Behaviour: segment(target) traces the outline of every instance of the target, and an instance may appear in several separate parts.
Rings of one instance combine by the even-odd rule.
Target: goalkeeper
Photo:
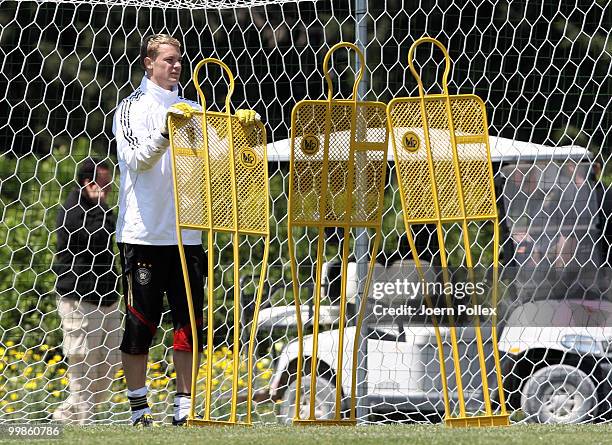
[[[152,426],[153,420],[147,399],[146,374],[149,349],[162,315],[164,292],[167,297],[174,328],[173,359],[176,372],[176,390],[173,425],[184,424],[190,409],[192,346],[191,326],[176,236],[173,185],[169,147],[167,120],[169,114],[189,116],[199,106],[178,96],[178,85],[181,72],[180,42],[169,35],[157,34],[145,38],[142,43],[140,60],[146,72],[139,87],[119,104],[114,116],[113,131],[116,137],[120,177],[119,211],[116,235],[120,253],[126,313],[125,328],[121,345],[122,359],[132,414],[132,423],[136,426]],[[200,352],[203,344],[202,322],[204,282],[207,265],[206,256],[202,248],[201,231],[183,230],[182,234],[194,304]],[[235,113],[243,125],[254,124],[256,112],[248,110],[239,110]]]

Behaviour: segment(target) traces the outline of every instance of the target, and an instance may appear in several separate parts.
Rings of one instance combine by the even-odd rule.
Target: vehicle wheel
[[[542,423],[575,423],[592,419],[595,414],[597,403],[596,388],[594,382],[580,369],[566,365],[554,365],[537,370],[524,384],[521,396],[521,407],[529,420]]]
[[[332,419],[335,414],[335,405],[336,389],[334,384],[324,377],[318,376],[316,380],[315,418],[320,419]],[[297,383],[294,378],[285,392],[281,403],[279,419],[282,423],[290,424],[295,416],[295,402],[297,387]],[[309,374],[302,376],[302,389],[300,397],[300,419],[308,419],[310,415],[310,398],[311,378]]]

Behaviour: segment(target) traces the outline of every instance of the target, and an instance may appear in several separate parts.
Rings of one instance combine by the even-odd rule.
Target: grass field
[[[389,445],[393,444],[424,445],[450,444],[454,445],[491,444],[501,445],[514,444],[573,445],[612,444],[612,425],[579,425],[575,426],[519,425],[503,428],[471,429],[450,429],[440,425],[377,425],[353,427],[291,427],[277,426],[190,428],[165,426],[143,430],[127,426],[66,427],[61,440],[44,441],[39,439],[33,443],[40,444],[44,443],[117,444],[125,445],[138,444],[152,445],[157,444],[169,445],[188,444],[258,445],[345,444],[374,444]]]

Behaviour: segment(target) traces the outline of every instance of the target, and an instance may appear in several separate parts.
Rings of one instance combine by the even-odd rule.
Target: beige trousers
[[[53,420],[81,424],[89,423],[96,411],[96,407],[110,399],[109,391],[120,363],[120,354],[119,347],[122,335],[121,323],[122,317],[118,302],[107,307],[60,297],[57,305],[62,324],[63,335],[63,351],[68,360],[69,396],[53,414]]]

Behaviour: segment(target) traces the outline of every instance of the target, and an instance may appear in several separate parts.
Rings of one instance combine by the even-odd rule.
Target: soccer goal
[[[223,61],[235,75],[232,106],[256,110],[265,122],[269,183],[269,252],[250,371],[246,356],[265,247],[250,237],[241,238],[239,282],[234,282],[234,247],[228,234],[215,234],[214,322],[204,338],[212,340],[212,372],[199,375],[198,388],[211,388],[210,410],[214,418],[247,420],[249,404],[253,423],[292,422],[297,409],[322,419],[351,415],[351,376],[356,373],[355,412],[356,422],[440,422],[446,410],[458,410],[457,388],[450,385],[445,403],[439,357],[451,357],[452,342],[463,375],[454,377],[449,360],[447,380],[461,383],[467,413],[485,412],[480,358],[492,364],[494,349],[499,350],[505,397],[500,398],[498,381],[492,372],[488,381],[493,409],[503,400],[512,421],[575,423],[606,419],[612,414],[608,377],[612,335],[612,298],[610,289],[612,178],[610,163],[612,117],[610,77],[612,5],[606,0],[547,1],[353,0],[288,1],[210,0],[0,1],[0,11],[0,421],[44,422],[69,399],[79,363],[69,363],[58,309],[56,284],[61,260],[57,238],[83,235],[83,226],[67,232],[57,228],[58,213],[78,184],[78,171],[90,156],[110,166],[109,211],[117,213],[119,175],[111,121],[118,103],[137,87],[144,73],[138,61],[141,38],[152,33],[168,33],[182,42],[181,96],[198,101],[192,78],[196,63],[210,57]],[[442,42],[453,62],[447,85],[450,94],[474,94],[485,102],[499,222],[500,318],[495,349],[484,325],[481,342],[468,322],[459,325],[452,339],[449,326],[440,326],[440,344],[427,317],[412,316],[406,292],[385,286],[398,278],[417,285],[409,238],[413,239],[435,294],[441,244],[456,285],[467,254],[478,269],[473,282],[490,291],[493,256],[491,225],[471,220],[469,253],[461,240],[461,223],[446,224],[442,234],[428,223],[412,224],[407,237],[392,147],[388,149],[380,238],[370,295],[362,295],[375,235],[371,230],[294,228],[296,275],[301,283],[294,296],[288,238],[291,114],[298,101],[328,99],[322,60],[335,43],[351,42],[364,54],[363,62],[348,50],[336,51],[329,68],[335,99],[350,98],[357,75],[363,69],[356,100],[389,103],[396,97],[419,97],[418,85],[408,71],[408,50],[416,40],[426,36]],[[157,420],[169,422],[175,390],[170,312],[165,310],[151,350],[147,378],[150,402]],[[89,423],[127,423],[131,415],[121,367],[108,366],[106,375],[83,375],[84,381],[106,381],[106,386],[90,385]],[[413,60],[427,96],[442,92],[445,55],[428,45],[417,50]],[[122,293],[115,242],[106,249],[112,260],[75,272],[75,279],[112,280],[117,296]],[[228,84],[219,72],[211,70],[200,83],[210,111],[223,111]],[[239,286],[241,331],[235,333],[235,286]],[[364,298],[372,301],[357,333],[357,310]],[[333,185],[330,199],[342,199],[343,181],[341,173]],[[120,337],[121,326],[101,328],[100,336]],[[117,348],[96,357],[96,363],[109,363]],[[317,337],[317,363],[311,362],[311,348],[313,331]],[[308,372],[297,386],[298,362]],[[298,319],[306,341],[298,349]],[[98,250],[85,248],[93,265]],[[313,194],[303,199],[316,204],[319,197]],[[424,206],[417,194],[407,198]],[[252,395],[246,379],[252,373]],[[442,127],[430,121],[431,132]]]

